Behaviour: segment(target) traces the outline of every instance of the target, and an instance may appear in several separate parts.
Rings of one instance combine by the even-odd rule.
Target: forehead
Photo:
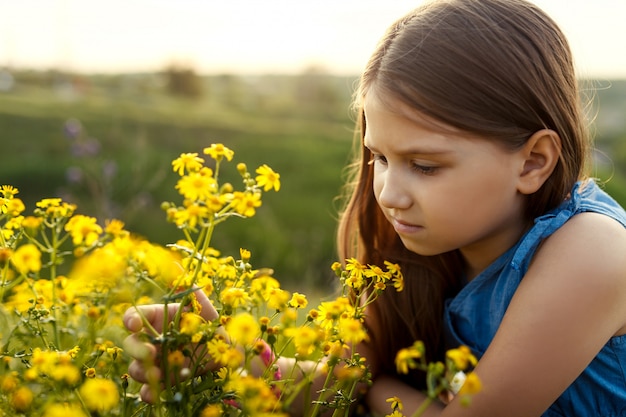
[[[365,120],[365,130],[363,140],[363,145],[372,150],[386,154],[392,153],[417,155],[450,154],[474,154],[480,148],[500,148],[499,143],[477,135],[466,132],[429,117],[415,110],[399,100],[381,96],[379,93],[365,95],[363,102],[363,109]]]
[[[386,94],[382,91],[376,88],[372,88],[364,97],[362,101],[364,115],[366,123],[366,127],[373,122],[377,122],[381,115],[391,118],[403,119],[407,122],[409,122],[422,129],[431,131],[440,134],[451,134],[455,135],[466,136],[467,133],[447,124],[428,116],[422,112],[417,110],[390,94]]]
[[[450,153],[454,148],[453,134],[444,133],[435,125],[415,113],[411,114],[396,106],[387,104],[387,101],[379,100],[374,97],[370,97],[364,101],[364,113],[366,120],[365,134],[363,140],[363,145],[373,151],[388,154],[437,154]]]

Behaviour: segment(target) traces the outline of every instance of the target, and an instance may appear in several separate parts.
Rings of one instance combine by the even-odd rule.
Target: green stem
[[[417,417],[421,416],[432,403],[433,402],[433,398],[429,397],[427,397],[411,416],[412,417]]]
[[[314,417],[318,415],[320,407],[322,402],[325,398],[325,391],[329,384],[333,376],[335,365],[332,365],[328,370],[323,386],[318,397],[318,399],[309,417]]]
[[[55,283],[56,278],[57,252],[59,243],[58,238],[57,230],[53,230],[52,241],[50,249],[50,276],[52,291],[52,304],[51,308],[53,317],[54,339],[57,349],[61,349],[60,342],[60,338],[57,323],[57,310],[56,301],[57,299],[56,282]]]
[[[0,283],[0,303],[4,302],[5,289],[8,285],[8,280],[7,282],[9,268],[9,264],[7,261],[4,267],[3,267],[1,272],[2,276],[2,280]],[[1,236],[3,234],[1,233],[0,233]]]

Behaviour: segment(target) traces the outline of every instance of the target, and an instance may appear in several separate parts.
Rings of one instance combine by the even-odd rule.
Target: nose
[[[380,206],[389,209],[406,209],[412,206],[412,199],[408,187],[407,181],[400,175],[392,169],[388,169],[383,173],[375,174],[374,179],[374,189],[377,200]]]

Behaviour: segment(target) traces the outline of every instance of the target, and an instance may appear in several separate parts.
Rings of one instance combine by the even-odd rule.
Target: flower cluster
[[[446,351],[446,363],[440,362],[427,363],[425,359],[425,345],[420,341],[416,341],[409,347],[401,349],[397,352],[395,361],[398,374],[406,374],[412,369],[419,369],[426,372],[426,378],[427,388],[426,392],[427,398],[411,416],[420,416],[432,402],[443,397],[458,395],[463,406],[470,405],[471,397],[482,389],[482,383],[473,370],[477,363],[477,359],[468,347],[463,345]],[[392,412],[389,417],[403,417],[403,405],[401,400],[395,396],[387,400],[391,405]]]
[[[54,197],[38,201],[32,215],[23,215],[26,209],[16,188],[4,184],[0,192],[0,416],[170,416],[286,416],[292,406],[304,404],[303,415],[316,416],[329,409],[338,414],[347,414],[361,388],[371,382],[366,360],[354,348],[369,337],[364,326],[365,309],[389,286],[400,292],[404,286],[399,266],[386,262],[383,269],[350,259],[332,266],[342,285],[339,295],[312,308],[305,294],[283,290],[270,269],[254,269],[251,264],[251,253],[243,248],[236,256],[224,255],[210,244],[215,227],[230,217],[252,217],[261,205],[263,192],[280,190],[280,175],[264,164],[251,173],[245,164],[236,165],[244,187],[238,192],[231,183],[220,183],[219,176],[223,163],[231,161],[235,153],[219,143],[203,149],[208,161],[194,153],[184,153],[172,162],[172,170],[180,176],[176,187],[183,201],[162,203],[168,221],[181,230],[181,240],[163,247],[131,234],[120,220],[108,220],[102,225],[95,218],[77,213],[77,207]],[[143,344],[123,343],[128,333],[122,324],[122,314],[134,306],[142,319],[145,331],[142,336],[160,350],[154,364],[161,376],[147,379],[154,403],[142,402],[139,393],[140,385],[126,374],[132,357],[151,358],[142,352]],[[142,314],[141,304],[162,304],[165,312],[170,304],[177,303],[174,315],[166,318],[158,332]],[[198,290],[213,303],[218,315],[216,320],[205,320],[198,297]],[[415,366],[411,352],[398,362],[401,370]],[[290,361],[290,372],[281,372],[278,362]],[[464,356],[449,354],[455,364]],[[440,371],[435,377],[447,377]]]

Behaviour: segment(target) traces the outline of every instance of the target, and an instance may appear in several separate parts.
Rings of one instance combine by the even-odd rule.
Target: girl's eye
[[[412,165],[412,169],[415,171],[424,175],[433,175],[437,171],[437,167],[431,166],[427,166],[414,163]]]

